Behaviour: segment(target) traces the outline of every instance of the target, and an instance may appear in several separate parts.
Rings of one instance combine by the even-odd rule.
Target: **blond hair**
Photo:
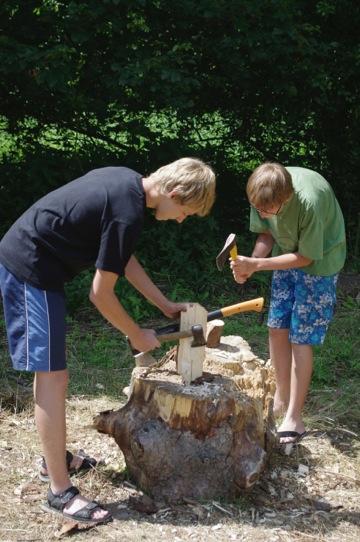
[[[211,167],[199,159],[195,158],[182,158],[162,167],[161,167],[148,177],[155,182],[162,194],[168,193],[172,191],[176,191],[176,200],[183,205],[188,205],[196,210],[196,213],[200,216],[204,216],[208,214],[215,200],[215,185],[216,183],[215,174]]]
[[[292,183],[292,179],[290,174],[285,167],[278,163],[266,162],[256,168],[248,179],[246,190],[249,201],[253,206],[262,209],[266,208],[272,205],[281,205],[292,195],[294,191]]]

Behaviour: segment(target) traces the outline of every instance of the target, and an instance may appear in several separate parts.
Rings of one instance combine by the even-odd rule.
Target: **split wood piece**
[[[177,370],[186,385],[198,378],[202,376],[203,368],[203,363],[205,356],[205,346],[196,347],[192,347],[193,338],[184,338],[179,341],[177,360]],[[189,330],[194,325],[201,325],[205,333],[207,322],[207,310],[198,303],[188,304],[186,312],[181,312],[180,323],[180,331]]]
[[[217,319],[207,323],[206,347],[211,348],[215,348],[219,347],[222,334],[224,326],[224,320]]]

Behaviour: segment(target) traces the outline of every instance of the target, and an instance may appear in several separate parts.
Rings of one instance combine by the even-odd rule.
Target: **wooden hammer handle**
[[[236,260],[238,254],[237,250],[237,246],[235,245],[231,248],[230,252],[230,256],[232,261]]]
[[[177,340],[185,338],[192,337],[193,335],[192,331],[190,330],[185,330],[181,331],[175,331],[170,333],[160,334],[156,334],[157,339],[161,342],[168,341]]]

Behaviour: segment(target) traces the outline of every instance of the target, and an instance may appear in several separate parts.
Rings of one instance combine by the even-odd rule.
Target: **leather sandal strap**
[[[66,450],[66,463],[68,471],[69,469],[74,456],[73,455],[70,451]],[[46,462],[44,456],[42,456],[41,467],[43,470],[47,470],[47,467]]]
[[[66,462],[67,468],[69,471],[71,463],[74,457],[72,453],[70,451],[66,450]]]
[[[63,492],[57,495],[53,493],[51,489],[49,488],[47,497],[49,506],[57,510],[62,511],[68,502],[72,500],[75,496],[79,494],[79,490],[75,486],[71,486]]]
[[[105,510],[97,504],[99,503],[94,502],[90,502],[82,508],[77,511],[74,515],[76,518],[80,518],[86,520],[92,521],[93,519],[94,514],[97,510],[101,511]],[[110,512],[108,512],[104,519],[108,517],[109,513]]]
[[[84,470],[88,470],[95,467],[97,464],[97,460],[84,452],[83,450],[79,450],[76,454],[78,456],[83,459],[80,465],[76,470],[79,471]]]

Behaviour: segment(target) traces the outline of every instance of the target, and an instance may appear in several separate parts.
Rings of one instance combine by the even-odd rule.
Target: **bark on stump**
[[[162,366],[147,368],[136,367],[133,371],[129,401],[119,410],[100,413],[94,420],[95,427],[100,431],[113,436],[124,454],[128,470],[137,485],[156,499],[176,503],[185,497],[198,499],[233,498],[243,490],[251,487],[261,475],[273,443],[274,423],[272,412],[273,379],[270,368],[253,354],[245,341],[238,337],[223,337],[218,349],[207,349],[203,376],[185,387],[177,373],[173,356]]]

